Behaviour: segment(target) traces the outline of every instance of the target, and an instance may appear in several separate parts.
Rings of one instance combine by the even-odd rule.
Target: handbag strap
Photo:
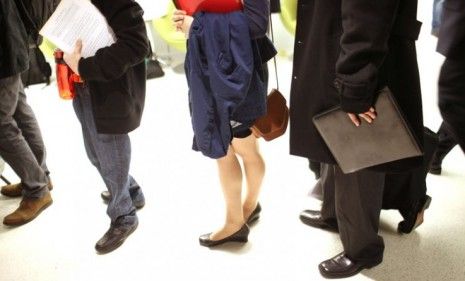
[[[279,81],[278,76],[277,63],[276,54],[273,58],[274,64],[275,75],[276,81],[276,87],[279,92]],[[270,27],[272,43],[274,44],[275,42],[274,38],[274,34],[272,18],[272,14],[270,12],[269,16],[270,22]]]

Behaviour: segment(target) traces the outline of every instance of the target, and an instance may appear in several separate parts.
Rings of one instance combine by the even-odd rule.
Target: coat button
[[[296,80],[297,80],[297,76],[294,76],[293,79]]]

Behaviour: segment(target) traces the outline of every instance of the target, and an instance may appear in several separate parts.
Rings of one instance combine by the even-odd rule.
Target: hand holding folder
[[[338,107],[329,110],[314,117],[313,121],[317,129],[344,173],[349,173],[370,167],[406,158],[421,156],[422,151],[396,103],[395,99],[388,88],[384,88],[379,94],[375,107],[378,114],[376,119],[370,124],[363,122],[358,127],[354,125],[345,112]]]

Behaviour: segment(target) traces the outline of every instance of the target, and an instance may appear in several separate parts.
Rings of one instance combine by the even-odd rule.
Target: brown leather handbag
[[[277,67],[276,57],[274,57],[274,66],[276,78],[277,88],[271,91],[267,98],[267,114],[261,118],[257,119],[251,129],[255,136],[259,137],[263,137],[266,141],[270,141],[281,136],[286,132],[288,124],[289,118],[289,108],[287,107],[286,100],[279,90],[279,85]],[[271,35],[274,43],[273,29],[272,26],[271,18],[270,16],[271,31]]]
[[[251,129],[257,137],[263,137],[266,141],[270,141],[276,138],[282,136],[286,132],[288,124],[289,116],[289,110],[286,104],[286,100],[282,94],[276,89],[273,89],[267,98],[267,114],[261,118],[257,119]]]

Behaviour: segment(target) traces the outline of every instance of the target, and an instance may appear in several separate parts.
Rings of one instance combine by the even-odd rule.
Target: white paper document
[[[70,53],[74,51],[76,40],[81,39],[83,43],[82,55],[84,58],[92,56],[101,48],[109,46],[117,41],[112,30],[104,17],[96,7],[89,0],[62,0],[53,14],[41,30],[40,34],[46,38],[59,48],[66,53]]]

